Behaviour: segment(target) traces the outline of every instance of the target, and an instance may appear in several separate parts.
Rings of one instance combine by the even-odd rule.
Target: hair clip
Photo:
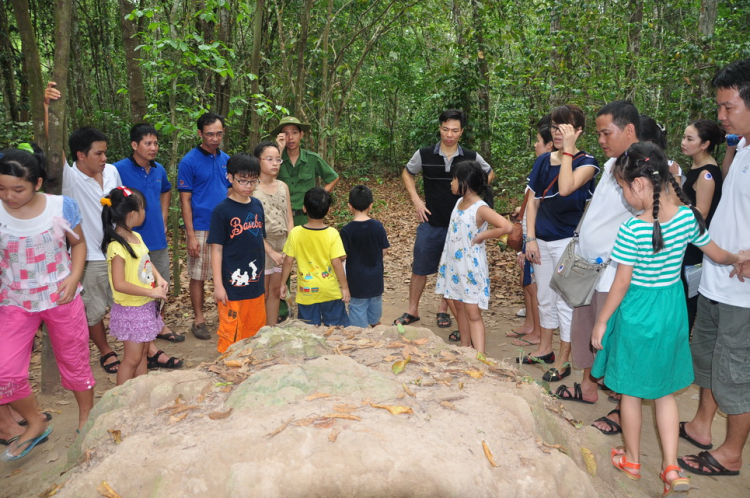
[[[657,176],[657,177],[659,176],[659,172],[658,171],[654,171],[651,173],[653,176]]]
[[[17,149],[33,154],[35,153],[33,147],[28,143],[22,143],[18,144]]]
[[[112,205],[111,199],[105,197],[100,199],[100,202],[102,206],[106,206],[111,207]]]
[[[122,186],[118,187],[117,188],[117,189],[122,191],[124,196],[127,197],[131,195],[132,195],[132,191],[126,187]]]
[[[648,162],[650,159],[651,158],[647,157],[644,159],[644,162]]]

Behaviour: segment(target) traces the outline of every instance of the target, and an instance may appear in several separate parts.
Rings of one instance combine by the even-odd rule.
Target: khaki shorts
[[[153,250],[148,252],[152,263],[164,280],[171,285],[170,256],[167,248],[160,250]]]
[[[274,250],[278,252],[283,253],[283,248],[287,238],[286,234],[282,236],[268,236],[265,240]],[[282,269],[280,264],[277,266],[271,258],[266,254],[265,257],[265,274],[270,275],[274,273],[281,273]]]
[[[696,319],[692,332],[691,347],[696,384],[701,387],[710,389],[719,407],[724,413],[733,415],[750,412],[750,308],[742,308],[717,302],[699,295]]]
[[[108,265],[107,261],[87,261],[85,265],[81,283],[83,287],[82,297],[86,313],[88,327],[96,325],[102,321],[107,311],[107,307],[113,305],[113,299],[108,277]]]
[[[189,278],[192,280],[206,281],[212,278],[210,255],[210,245],[206,243],[208,235],[208,231],[194,231],[199,244],[199,256],[194,258],[188,254],[187,258],[188,272]]]

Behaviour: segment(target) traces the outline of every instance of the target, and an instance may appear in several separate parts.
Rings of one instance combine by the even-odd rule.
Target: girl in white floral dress
[[[489,275],[484,241],[491,238],[497,238],[512,231],[512,224],[506,219],[492,209],[492,192],[487,183],[487,175],[476,161],[461,162],[455,169],[451,185],[452,192],[461,196],[453,210],[445,243],[438,271],[436,293],[444,296],[448,301],[449,306],[458,323],[462,346],[473,347],[484,354],[485,348],[485,329],[480,309],[488,309],[490,290]],[[488,230],[488,223],[496,227]]]

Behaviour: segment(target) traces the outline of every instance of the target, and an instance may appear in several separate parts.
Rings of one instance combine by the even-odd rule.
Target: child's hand
[[[479,233],[472,239],[471,244],[473,245],[477,245],[484,241],[486,236],[484,235],[488,232],[483,232]]]
[[[600,350],[603,348],[602,343],[603,338],[606,331],[606,323],[601,323],[597,322],[593,329],[592,334],[591,344],[595,349]]]
[[[281,266],[283,263],[284,259],[284,255],[281,253],[274,251],[272,251],[269,255],[273,261],[276,266]]]
[[[166,289],[165,288],[161,286],[157,286],[151,290],[150,295],[151,298],[156,300],[161,299],[167,299]]]
[[[56,89],[56,82],[50,81],[44,91],[44,103],[48,105],[53,100],[58,100],[61,96],[60,91]]]
[[[59,284],[57,291],[60,297],[55,304],[58,305],[64,305],[69,303],[76,297],[76,293],[78,282],[78,280],[73,278],[69,276]]]
[[[283,282],[280,288],[279,295],[279,296],[281,300],[284,300],[286,298],[287,288],[285,284]]]
[[[350,293],[348,288],[346,289],[342,289],[342,300],[344,303],[348,303],[350,300]]]
[[[222,304],[227,305],[228,303],[227,295],[226,291],[223,286],[224,285],[219,284],[215,284],[214,295],[214,299],[217,303],[221,302]]]
[[[282,153],[285,148],[287,139],[285,133],[279,133],[276,138],[276,142],[279,148]]]

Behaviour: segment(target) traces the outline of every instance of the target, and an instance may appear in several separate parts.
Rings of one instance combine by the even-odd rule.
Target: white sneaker
[[[517,317],[526,317],[526,310],[525,308],[521,308],[516,314]]]

